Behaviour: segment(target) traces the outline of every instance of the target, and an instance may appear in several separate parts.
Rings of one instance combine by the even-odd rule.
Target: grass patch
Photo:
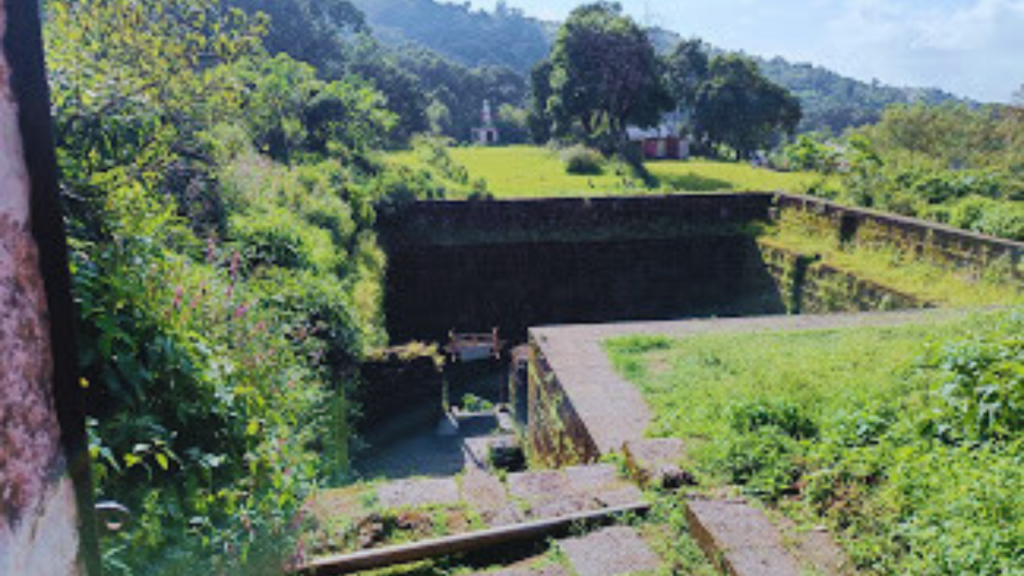
[[[1019,282],[1014,280],[1008,266],[993,265],[985,274],[980,276],[968,270],[955,270],[918,257],[896,247],[879,247],[856,244],[841,246],[833,229],[822,229],[808,224],[796,215],[785,213],[778,223],[764,230],[760,240],[769,246],[809,255],[820,255],[823,262],[861,277],[938,305],[962,307],[997,304],[1020,304],[1024,301]]]
[[[882,574],[1010,574],[1021,565],[1024,507],[1018,491],[1024,480],[1024,423],[1024,313],[1020,310],[944,316],[913,325],[811,331],[711,334],[676,340],[638,335],[614,339],[605,344],[614,366],[639,387],[656,413],[650,434],[686,439],[695,473],[709,490],[732,487],[771,503],[798,520],[828,523],[863,571]]]
[[[801,192],[822,178],[819,174],[796,172],[781,172],[760,168],[756,168],[748,164],[695,159],[683,161],[660,161],[647,163],[647,168],[660,183],[663,189],[683,191],[780,191]]]
[[[653,177],[654,187],[647,186],[642,179],[636,177],[628,166],[620,162],[609,162],[593,174],[569,174],[559,152],[548,148],[531,146],[509,146],[505,147],[455,147],[448,150],[455,162],[465,168],[471,181],[486,180],[488,192],[499,198],[556,197],[582,197],[677,192],[750,191],[781,190],[798,191],[806,189],[807,185],[821,179],[818,175],[803,173],[782,173],[753,167],[747,164],[701,160],[648,162],[647,167]],[[389,162],[416,168],[427,168],[422,156],[411,151],[401,151],[388,155]],[[458,186],[454,186],[456,198],[461,192]]]

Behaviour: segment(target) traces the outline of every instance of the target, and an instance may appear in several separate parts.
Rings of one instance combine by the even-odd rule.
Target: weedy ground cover
[[[1024,336],[1024,316],[1020,310],[945,316],[919,324],[837,330],[709,335],[675,340],[663,337],[635,336],[613,339],[605,345],[616,368],[640,388],[656,413],[651,435],[681,437],[688,442],[690,465],[705,487],[741,491],[803,522],[826,523],[839,538],[861,570],[881,574],[1019,574],[1024,540],[1024,505],[1018,490],[1024,483]]]

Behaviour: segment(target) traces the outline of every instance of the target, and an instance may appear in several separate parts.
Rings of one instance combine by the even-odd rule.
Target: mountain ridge
[[[525,76],[534,63],[547,56],[559,23],[539,19],[499,1],[494,11],[474,10],[469,3],[452,4],[428,0],[352,0],[364,12],[373,32],[381,42],[392,46],[412,44],[422,46],[466,66],[505,66]],[[837,133],[847,128],[876,122],[888,105],[922,102],[929,104],[958,103],[973,105],[978,103],[934,87],[903,87],[854,79],[819,65],[791,61],[778,56],[770,58],[743,53],[755,61],[768,78],[792,91],[801,101],[805,113],[800,131],[822,130]],[[666,51],[684,38],[679,33],[653,26],[647,30],[658,51]],[[713,53],[729,52],[744,53],[708,46]]]

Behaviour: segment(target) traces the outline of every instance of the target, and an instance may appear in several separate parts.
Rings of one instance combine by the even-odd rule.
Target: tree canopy
[[[661,113],[671,105],[661,82],[659,64],[653,46],[643,30],[614,3],[599,2],[576,8],[560,29],[550,57],[551,63],[550,85],[552,93],[546,105],[556,123],[554,133],[567,133],[574,127],[578,127],[587,139],[604,138],[612,145],[623,138],[627,124],[650,126],[658,123]],[[573,120],[573,127],[561,125],[556,120]]]
[[[709,69],[709,58],[706,45],[699,39],[682,40],[664,59],[664,72],[666,87],[671,97],[683,108],[689,111],[695,106],[699,89],[707,77]]]
[[[789,91],[767,80],[758,70],[753,61],[738,55],[723,55],[714,58],[710,63],[707,80],[701,85],[697,93],[695,107],[695,129],[698,140],[703,144],[713,149],[720,145],[727,145],[741,158],[747,157],[756,150],[769,147],[780,131],[793,134],[802,116],[799,102]]]

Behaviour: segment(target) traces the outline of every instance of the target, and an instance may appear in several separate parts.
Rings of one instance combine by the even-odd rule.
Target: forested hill
[[[501,1],[494,12],[471,10],[469,3],[463,4],[438,3],[433,0],[353,0],[354,4],[365,13],[368,22],[379,39],[387,44],[398,45],[410,42],[422,45],[458,62],[472,67],[485,66],[505,66],[524,74],[539,60],[546,56],[556,25],[525,16],[521,10],[509,8]]]
[[[428,0],[354,0],[379,39],[390,45],[413,43],[422,45],[467,66],[504,65],[523,74],[548,53],[557,24],[533,18],[500,2],[494,12],[472,10],[468,4],[452,4]],[[793,63],[781,58],[766,59],[755,57],[766,76],[794,92],[801,99],[805,117],[800,127],[801,131],[826,130],[840,132],[847,127],[872,123],[878,120],[885,107],[891,104],[923,101],[932,104],[959,100],[956,96],[935,88],[906,88],[865,82],[842,76],[825,68],[802,63]],[[651,35],[657,47],[665,51],[682,39],[677,33],[661,29],[652,29]]]

